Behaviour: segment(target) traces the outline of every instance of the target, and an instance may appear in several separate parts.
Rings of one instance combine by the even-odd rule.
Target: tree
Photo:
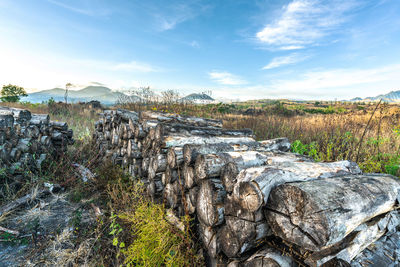
[[[3,86],[1,92],[1,96],[0,98],[2,102],[19,102],[20,98],[23,96],[27,96],[27,94],[24,88],[19,86],[9,84]]]
[[[73,86],[72,83],[67,83],[65,87],[66,87],[64,98],[65,98],[65,102],[67,105],[68,96],[68,92],[69,88]]]

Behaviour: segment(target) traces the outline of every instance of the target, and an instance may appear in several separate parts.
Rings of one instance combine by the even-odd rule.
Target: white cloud
[[[153,14],[155,18],[158,25],[158,30],[163,31],[171,30],[175,28],[179,24],[191,19],[195,18],[203,12],[209,9],[209,6],[205,5],[199,1],[195,0],[184,0],[180,1],[176,1],[168,5],[162,4],[161,8],[154,6],[151,7],[156,10]]]
[[[79,1],[76,5],[70,4],[72,3],[67,4],[60,1],[54,0],[47,0],[48,2],[73,12],[84,15],[89,16],[106,16],[111,14],[111,10],[109,9],[103,8],[97,3],[93,5],[89,5],[88,1],[82,2],[84,1]],[[84,2],[84,7],[79,7],[81,4],[82,6]]]
[[[337,0],[294,0],[290,3],[283,7],[283,11],[275,21],[267,25],[260,31],[256,35],[259,41],[272,47],[276,47],[285,50],[300,49],[308,45],[313,44],[322,38],[328,35],[349,18],[346,14],[356,6],[354,0],[343,1]]]
[[[91,81],[96,81],[96,84],[104,84],[113,88],[142,84],[147,85],[150,80],[149,75],[155,72],[163,71],[162,69],[149,64],[136,61],[120,62],[103,61],[71,58],[65,56],[52,54],[43,52],[39,53],[35,53],[31,51],[24,51],[20,49],[2,46],[0,44],[0,62],[7,62],[7,64],[0,64],[0,85],[11,83],[24,87],[29,91],[34,91],[63,86],[68,82],[70,82],[78,87],[86,85]]]
[[[195,48],[199,48],[200,46],[200,45],[197,41],[193,40],[194,41],[190,42],[190,46],[194,47]]]
[[[208,73],[210,78],[216,82],[223,85],[239,85],[246,84],[247,82],[238,76],[237,76],[225,71],[221,72],[217,71],[213,71]]]
[[[372,68],[366,68],[362,69],[348,68],[304,72],[295,78],[281,79],[275,79],[270,82],[262,84],[238,86],[234,87],[224,86],[217,88],[213,88],[215,98],[224,98],[245,100],[256,99],[278,99],[287,98],[292,99],[319,100],[350,99],[354,97],[361,97],[363,98],[387,93],[393,90],[399,90],[400,78],[400,64],[395,64]]]
[[[159,71],[159,69],[152,66],[150,64],[138,62],[136,61],[129,61],[131,62],[113,63],[105,63],[105,65],[109,65],[110,70],[119,71],[131,71],[136,72],[134,71],[141,72],[154,72]]]
[[[395,89],[400,83],[400,64],[394,64],[381,67],[360,69],[337,69],[318,71],[311,71],[303,73],[299,78],[287,80],[278,80],[272,81],[269,87],[271,91],[282,96],[301,97],[333,99],[334,97],[345,98],[356,96],[366,97],[388,92]]]
[[[305,60],[310,57],[306,55],[301,55],[294,53],[287,56],[277,57],[273,58],[270,63],[263,67],[262,69],[266,70],[280,67],[282,66],[294,64]]]

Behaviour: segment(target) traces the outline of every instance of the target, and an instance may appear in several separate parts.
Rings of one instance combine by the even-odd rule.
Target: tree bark
[[[224,220],[224,201],[226,196],[226,192],[223,187],[220,181],[216,179],[211,179],[209,180],[205,180],[201,182],[199,191],[197,197],[196,205],[197,215],[200,221],[205,225],[209,226],[213,226],[220,225]]]
[[[241,264],[242,267],[261,267],[265,266],[274,267],[297,267],[298,265],[292,258],[286,255],[284,255],[279,251],[273,248],[271,248],[267,246],[266,246],[255,253],[248,259]]]
[[[272,188],[281,184],[290,182],[311,180],[319,178],[332,177],[345,174],[355,173],[361,173],[358,167],[354,162],[344,161],[329,163],[301,162],[292,162],[288,161],[277,164],[246,169],[239,173],[237,177],[237,182],[234,187],[233,193],[240,202],[242,207],[251,211],[257,211],[262,205],[266,203],[270,192]]]
[[[305,261],[309,266],[320,266],[333,259],[337,259],[343,262],[350,264],[352,260],[364,250],[364,249],[384,235],[387,231],[391,232],[395,232],[400,223],[400,215],[398,211],[393,211],[381,216],[374,218],[370,221],[364,223],[359,226],[350,234],[340,242],[328,248],[318,252],[316,252],[307,257]]]
[[[195,180],[194,173],[194,169],[191,167],[185,164],[182,169],[182,172],[185,183],[184,183],[186,188],[189,189],[196,185]]]
[[[229,137],[253,137],[253,133],[252,130],[248,129],[234,130],[236,129],[227,129],[211,127],[200,127],[191,125],[174,123],[172,124],[162,124],[162,131],[164,135],[169,135],[176,134],[174,135],[195,136],[208,136]]]
[[[245,252],[258,246],[263,242],[259,242],[266,237],[271,235],[272,233],[267,223],[263,220],[256,222],[241,219],[237,217],[229,216],[225,216],[226,223],[221,229],[219,235],[220,245],[222,250],[228,258],[238,257]]]
[[[275,165],[280,164],[286,162],[314,162],[311,158],[301,155],[293,153],[277,152],[263,152],[247,151],[245,152],[237,152],[235,153],[241,155],[242,159],[240,157],[236,157],[240,159],[233,160],[229,162],[222,167],[220,176],[223,183],[227,192],[231,193],[236,183],[236,179],[240,171],[249,168],[254,167],[258,167],[264,165]]]
[[[400,184],[395,178],[388,175],[357,175],[320,179],[303,182],[296,182],[279,186],[272,191],[267,204],[266,218],[274,233],[281,238],[311,251],[320,251],[340,241],[353,231],[361,224],[377,216],[393,209],[399,196]]]
[[[176,168],[182,164],[183,160],[183,156],[182,147],[172,147],[168,149],[167,154],[167,161],[168,165],[172,168]]]
[[[395,229],[389,230],[386,234],[376,241],[369,246],[354,258],[350,265],[353,267],[378,266],[400,266],[400,235],[399,226]]]
[[[177,147],[182,147],[187,144],[199,144],[197,145],[206,144],[224,143],[223,142],[230,144],[239,144],[248,143],[252,141],[254,141],[255,140],[249,137],[214,137],[190,136],[192,137],[173,135],[169,135],[171,136],[165,136],[161,143],[160,144],[162,148]]]
[[[221,128],[222,126],[222,121],[220,120],[208,119],[196,117],[181,116],[176,114],[174,114],[158,113],[149,111],[145,111],[141,112],[140,117],[143,120],[149,120],[147,119],[156,120],[161,122],[176,123],[187,124],[202,127],[214,127]]]

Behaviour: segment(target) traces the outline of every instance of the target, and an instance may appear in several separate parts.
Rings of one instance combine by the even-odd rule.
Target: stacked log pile
[[[400,218],[397,212],[400,184],[394,177],[382,175],[363,175],[356,163],[348,161],[325,163],[315,162],[309,157],[287,152],[290,148],[290,142],[285,138],[256,142],[250,130],[239,130],[223,129],[222,121],[152,112],[137,113],[124,110],[105,111],[97,123],[94,135],[100,150],[106,158],[123,167],[133,176],[141,178],[146,184],[148,193],[154,201],[161,201],[178,216],[189,214],[193,217],[210,266],[295,266],[299,265],[321,266],[325,264],[355,264],[365,261],[384,261],[389,258],[378,259],[385,250],[381,249],[369,254],[365,253],[375,241],[384,246],[400,248],[395,229],[400,225]],[[282,254],[282,249],[294,250],[292,254]],[[390,234],[391,244],[381,240]],[[275,242],[275,247],[271,246],[271,241]]]
[[[41,167],[44,160],[50,156],[54,157],[66,151],[68,146],[74,142],[73,137],[73,131],[69,129],[67,124],[63,122],[50,121],[49,114],[32,114],[27,110],[4,107],[0,107],[0,167],[16,175],[25,171],[37,172]]]

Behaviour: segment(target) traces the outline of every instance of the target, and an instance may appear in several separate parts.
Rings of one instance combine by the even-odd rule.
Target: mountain
[[[374,97],[367,97],[363,99],[359,97],[357,97],[349,100],[352,101],[379,101],[381,98],[383,102],[392,103],[400,103],[400,90],[397,91],[392,91],[386,94],[382,94]]]
[[[127,96],[124,93],[118,92],[113,91],[109,88],[102,86],[88,86],[84,88],[79,90],[69,90],[68,95],[68,102],[86,102],[94,100],[97,100],[104,104],[109,105],[114,104],[119,98]],[[54,89],[45,90],[29,94],[28,96],[21,99],[23,101],[28,101],[34,103],[40,103],[44,101],[48,101],[51,97],[56,101],[64,101],[65,89],[59,88],[52,88]]]
[[[210,102],[214,101],[214,99],[208,95],[203,93],[199,94],[198,93],[195,93],[191,94],[182,98],[181,97],[181,101],[185,101],[200,102]]]

